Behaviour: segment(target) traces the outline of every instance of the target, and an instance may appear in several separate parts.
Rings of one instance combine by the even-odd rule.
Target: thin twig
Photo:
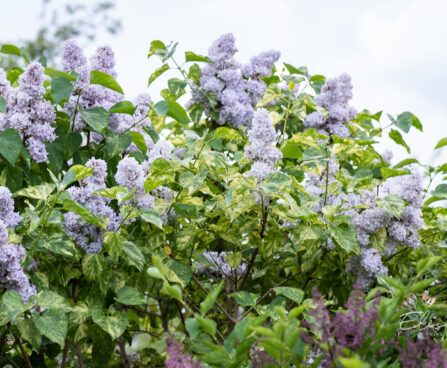
[[[62,360],[61,364],[61,368],[64,368],[66,364],[66,361],[68,353],[69,348],[68,339],[66,339],[65,342],[63,352]]]
[[[76,354],[78,358],[78,360],[79,368],[84,368],[83,360],[82,358],[81,347],[79,342],[80,341],[76,342]]]
[[[120,351],[120,354],[125,368],[130,368],[129,362],[125,349],[124,343],[121,337],[117,339]]]
[[[297,272],[286,278],[272,287],[261,297],[256,301],[256,306],[268,296],[274,289],[275,288],[280,286],[284,284],[290,280],[294,278],[302,272],[300,271]],[[252,306],[244,313],[241,319],[241,320],[245,318],[254,308],[254,306]]]
[[[234,323],[235,323],[235,320],[233,318],[221,304],[217,301],[216,300],[215,304],[222,313]],[[194,274],[192,277],[193,280],[200,289],[207,295],[209,294],[209,291],[202,286],[199,281]]]
[[[13,336],[20,349],[26,364],[28,368],[32,368],[31,361],[30,363],[29,357],[23,346],[23,345],[19,338],[13,333]]]

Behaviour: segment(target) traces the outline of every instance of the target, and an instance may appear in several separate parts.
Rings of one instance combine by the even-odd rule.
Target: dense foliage
[[[186,51],[184,63],[178,64],[175,53],[176,45],[153,40],[148,57],[158,56],[163,64],[149,77],[149,85],[163,74],[173,73],[156,104],[146,93],[128,101],[116,79],[114,56],[110,47],[100,47],[89,61],[75,41],[64,42],[62,70],[42,66],[13,45],[3,45],[0,51],[24,59],[27,67],[0,71],[0,366],[23,367],[447,367],[444,326],[447,307],[445,252],[447,209],[443,206],[447,195],[447,163],[437,167],[423,165],[411,157],[393,165],[391,152],[378,153],[374,148],[384,133],[411,153],[401,134],[423,126],[411,112],[404,112],[383,125],[382,112],[356,111],[350,104],[353,86],[347,73],[327,80],[323,75],[311,75],[306,67],[279,66],[279,51],[262,52],[243,65],[236,61],[235,37],[227,33],[212,44],[206,57]],[[437,144],[437,150],[447,144],[446,137]]]

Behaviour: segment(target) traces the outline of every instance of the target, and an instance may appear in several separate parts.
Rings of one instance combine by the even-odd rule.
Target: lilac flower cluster
[[[207,272],[217,277],[221,278],[232,279],[235,275],[239,276],[243,275],[247,268],[247,265],[244,263],[240,263],[236,270],[231,267],[226,260],[226,257],[228,253],[223,251],[219,253],[215,251],[205,251],[201,254],[212,264],[209,266],[204,266],[198,262],[197,264],[199,273]]]
[[[34,62],[28,65],[23,73],[19,78],[19,87],[14,89],[6,78],[6,74],[4,70],[0,68],[0,95],[6,100],[7,106],[7,114],[0,113],[0,132],[9,128],[16,129],[19,133],[32,158],[37,162],[43,162],[47,161],[47,153],[45,142],[53,142],[56,136],[52,125],[55,119],[55,115],[54,110],[50,102],[42,99],[46,91],[43,85],[44,79],[44,69],[41,64]]]
[[[169,336],[166,340],[167,344],[167,353],[169,357],[165,362],[165,368],[202,368],[202,365],[198,362],[194,360],[191,356],[183,351],[183,346],[178,342],[174,340],[173,336]]]
[[[253,117],[252,124],[247,133],[251,144],[244,148],[245,156],[247,159],[256,161],[252,165],[251,169],[246,174],[246,176],[255,176],[260,181],[264,180],[268,175],[274,171],[274,166],[278,160],[282,157],[282,153],[276,148],[272,147],[276,142],[276,132],[272,124],[267,110],[262,108],[255,111]]]
[[[405,348],[398,344],[396,344],[399,352],[399,361],[402,368],[416,368],[420,367],[429,368],[447,368],[447,355],[445,349],[441,342],[436,342],[432,339],[427,331],[425,331],[414,341],[408,337],[405,343]]]
[[[93,173],[88,177],[82,180],[79,187],[70,187],[68,191],[72,199],[92,211],[93,214],[109,218],[108,231],[116,231],[119,225],[122,220],[122,216],[116,214],[114,210],[108,205],[111,199],[97,195],[92,194],[95,190],[106,187],[105,182],[107,174],[107,165],[105,161],[99,159],[91,158],[85,166],[94,169]],[[103,238],[104,230],[92,224],[85,222],[81,222],[82,219],[80,215],[70,211],[64,214],[65,223],[64,228],[66,234],[72,237],[73,241],[87,253],[99,253],[103,245]]]
[[[307,116],[304,122],[305,127],[315,128],[320,132],[326,135],[333,134],[342,137],[347,137],[351,134],[345,124],[356,115],[356,111],[353,107],[349,106],[349,102],[352,98],[352,85],[350,76],[345,73],[336,78],[328,79],[321,89],[321,93],[316,96],[315,100],[318,106],[326,109],[328,113],[328,117],[318,111],[313,112]]]
[[[314,308],[309,313],[314,319],[310,321],[305,321],[301,324],[309,330],[300,334],[304,342],[311,346],[314,352],[323,352],[324,358],[320,365],[322,367],[332,367],[335,360],[343,354],[343,349],[349,349],[354,352],[362,348],[363,344],[369,337],[374,335],[374,330],[375,324],[379,317],[375,304],[367,308],[366,303],[362,297],[361,286],[357,283],[351,293],[345,306],[346,311],[339,311],[331,318],[326,306],[318,290],[313,289],[313,300]],[[319,337],[317,341],[309,331],[317,332]]]
[[[212,44],[208,53],[211,60],[202,70],[200,85],[192,91],[193,97],[191,103],[204,103],[206,114],[211,115],[212,107],[204,93],[213,93],[216,97],[216,106],[219,116],[217,123],[222,126],[226,124],[238,127],[250,124],[253,116],[253,109],[264,93],[266,86],[261,77],[270,75],[274,63],[279,59],[280,53],[276,51],[263,52],[257,56],[253,57],[248,64],[242,66],[237,62],[233,58],[237,50],[234,36],[230,33],[223,35]]]
[[[21,217],[14,210],[14,203],[11,197],[11,193],[7,187],[0,186],[0,274],[0,288],[17,291],[21,296],[24,303],[26,303],[30,296],[36,294],[36,289],[34,285],[31,285],[21,265],[21,261],[25,256],[25,250],[22,245],[8,244],[8,227],[13,228],[21,221]]]
[[[144,183],[151,165],[157,158],[167,158],[173,147],[172,143],[162,138],[160,138],[148,154],[148,159],[144,161],[140,164],[134,157],[127,156],[120,160],[117,167],[117,171],[115,175],[115,179],[118,184],[132,190],[135,188],[135,194],[133,200],[133,204],[138,208],[153,208],[154,204],[154,195],[169,202],[173,198],[169,188],[165,187],[156,188],[151,194],[145,192]]]
[[[87,59],[82,50],[73,40],[68,40],[64,43],[63,64],[64,71],[73,71],[77,73],[80,79],[77,83],[69,102],[65,108],[67,113],[73,117],[75,109],[78,103],[79,92],[80,94],[79,103],[86,109],[97,107],[102,107],[108,110],[116,103],[123,100],[124,96],[114,91],[99,85],[89,85],[89,71],[98,70],[108,74],[116,78],[114,54],[111,48],[107,46],[100,47],[92,57],[89,64]],[[148,149],[151,150],[154,144],[150,137],[141,127],[151,124],[150,120],[147,115],[152,100],[148,94],[142,93],[135,98],[133,102],[137,107],[133,116],[115,113],[110,115],[110,122],[109,127],[118,134],[122,133],[127,130],[136,131],[143,135]],[[80,114],[76,114],[75,131],[81,131],[84,127]],[[128,150],[129,152],[138,150],[137,147],[132,143]],[[93,134],[92,139],[97,142],[101,140],[100,136]]]
[[[87,59],[83,53],[82,49],[72,40],[67,40],[64,44],[64,48],[62,65],[64,71],[74,71],[79,75],[80,79],[77,84],[79,88],[75,88],[69,102],[65,107],[67,113],[73,118],[77,106],[79,96],[79,104],[88,109],[95,107],[101,107],[108,109],[121,100],[123,95],[99,85],[88,85],[90,71],[97,70],[115,76],[117,75],[114,69],[115,63],[114,58],[114,54],[110,47],[106,46],[98,48],[92,57],[89,65]],[[84,127],[80,114],[76,114],[75,131],[81,131]],[[110,123],[111,127],[118,126],[121,114],[112,114]],[[98,140],[101,138],[93,134],[93,140]]]
[[[394,217],[384,209],[379,207],[375,207],[374,201],[369,203],[369,208],[354,216],[352,222],[357,232],[357,240],[362,249],[362,257],[353,256],[348,265],[348,271],[356,273],[364,288],[368,288],[371,284],[376,274],[387,274],[387,268],[382,264],[381,255],[377,250],[369,248],[370,240],[370,236],[375,233],[381,228],[385,228],[387,235],[385,255],[388,256],[395,253],[397,244],[401,244],[417,250],[419,243],[418,230],[423,226],[422,213],[420,207],[422,203],[422,182],[420,174],[416,166],[410,166],[411,174],[397,177],[388,178],[380,188],[380,196],[393,195],[399,196],[409,203],[404,209],[400,219]]]

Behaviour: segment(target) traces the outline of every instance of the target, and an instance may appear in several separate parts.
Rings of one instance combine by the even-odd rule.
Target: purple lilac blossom
[[[165,368],[202,368],[202,365],[198,362],[194,360],[191,356],[183,351],[183,347],[180,343],[175,341],[173,336],[169,336],[166,340],[167,344],[167,350],[168,358],[165,362]]]
[[[349,102],[352,98],[352,85],[350,76],[345,73],[336,78],[328,79],[323,86],[319,95],[315,97],[317,105],[324,108],[328,111],[328,118],[318,112],[314,112],[308,115],[304,122],[304,126],[311,128],[317,128],[319,132],[328,135],[333,134],[342,137],[346,137],[350,136],[350,132],[345,124],[356,115],[356,111],[353,107],[349,106]]]
[[[21,265],[21,261],[25,256],[25,249],[19,244],[8,244],[8,234],[7,225],[0,219],[0,288],[4,288],[8,290],[13,290],[19,293],[24,303],[28,301],[29,297],[36,294],[36,290],[35,286],[30,284],[29,280],[24,271]]]
[[[0,95],[6,100],[7,106],[7,114],[1,114],[0,121],[0,131],[10,128],[18,131],[25,145],[28,149],[31,157],[37,162],[47,162],[47,154],[45,142],[53,142],[56,136],[52,125],[55,119],[55,115],[54,110],[50,102],[43,99],[45,93],[44,80],[44,69],[40,63],[33,62],[27,66],[24,72],[19,78],[19,87],[13,89],[5,79],[5,72],[0,68]]]
[[[246,146],[244,150],[246,159],[255,160],[250,170],[244,175],[249,176],[255,176],[260,181],[264,180],[266,176],[274,171],[274,167],[277,161],[282,157],[282,153],[277,149],[271,146],[276,142],[276,132],[272,124],[267,110],[262,108],[255,111],[251,127],[247,132],[248,137],[250,141],[250,145]]]
[[[7,227],[13,228],[17,226],[22,219],[22,217],[16,212],[14,212],[14,202],[12,198],[12,194],[8,188],[4,186],[0,186],[0,218]]]
[[[98,195],[92,194],[95,190],[106,187],[105,182],[107,174],[107,165],[105,161],[93,158],[86,163],[86,167],[94,168],[93,173],[88,177],[80,181],[80,187],[73,186],[67,190],[73,200],[89,209],[94,215],[103,216],[109,219],[109,223],[107,227],[107,231],[116,231],[122,220],[122,215],[116,215],[114,210],[108,205],[110,198],[103,197]],[[104,230],[92,224],[83,221],[80,215],[70,211],[64,214],[64,229],[67,235],[71,236],[74,242],[87,253],[99,253],[103,245],[103,238]]]
[[[253,114],[253,108],[263,95],[266,86],[260,77],[269,75],[274,63],[279,57],[279,52],[275,51],[264,52],[252,58],[250,63],[241,68],[240,64],[233,59],[236,52],[235,37],[230,33],[223,35],[213,43],[209,49],[208,55],[212,61],[203,67],[200,85],[193,89],[191,103],[203,103],[205,107],[205,113],[210,116],[212,108],[207,98],[203,92],[213,93],[216,97],[216,106],[219,116],[217,123],[221,125],[227,124],[238,127],[250,124]]]

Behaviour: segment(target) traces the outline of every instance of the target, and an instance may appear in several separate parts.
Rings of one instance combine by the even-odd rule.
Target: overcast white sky
[[[359,110],[366,108],[374,112],[381,110],[393,114],[409,110],[419,117],[424,127],[424,134],[414,130],[405,138],[413,150],[411,155],[426,163],[433,162],[432,149],[439,139],[447,134],[447,0],[317,0],[313,1],[295,0],[169,0],[165,1],[117,0],[117,12],[122,18],[123,30],[118,37],[99,35],[97,45],[107,43],[113,47],[117,58],[118,80],[130,98],[146,90],[147,78],[159,64],[158,59],[148,61],[146,57],[150,40],[179,41],[179,51],[191,50],[204,54],[213,40],[223,33],[233,32],[237,40],[239,61],[246,61],[253,55],[272,48],[282,51],[281,61],[297,66],[307,65],[311,74],[323,74],[330,77],[346,72],[352,76],[354,85],[354,105]],[[32,36],[39,25],[40,0],[1,0],[0,40],[13,40]],[[159,85],[155,84],[148,91],[156,102],[158,98]],[[396,161],[406,156],[404,148],[394,148]],[[439,152],[436,162],[447,161],[447,149]]]

